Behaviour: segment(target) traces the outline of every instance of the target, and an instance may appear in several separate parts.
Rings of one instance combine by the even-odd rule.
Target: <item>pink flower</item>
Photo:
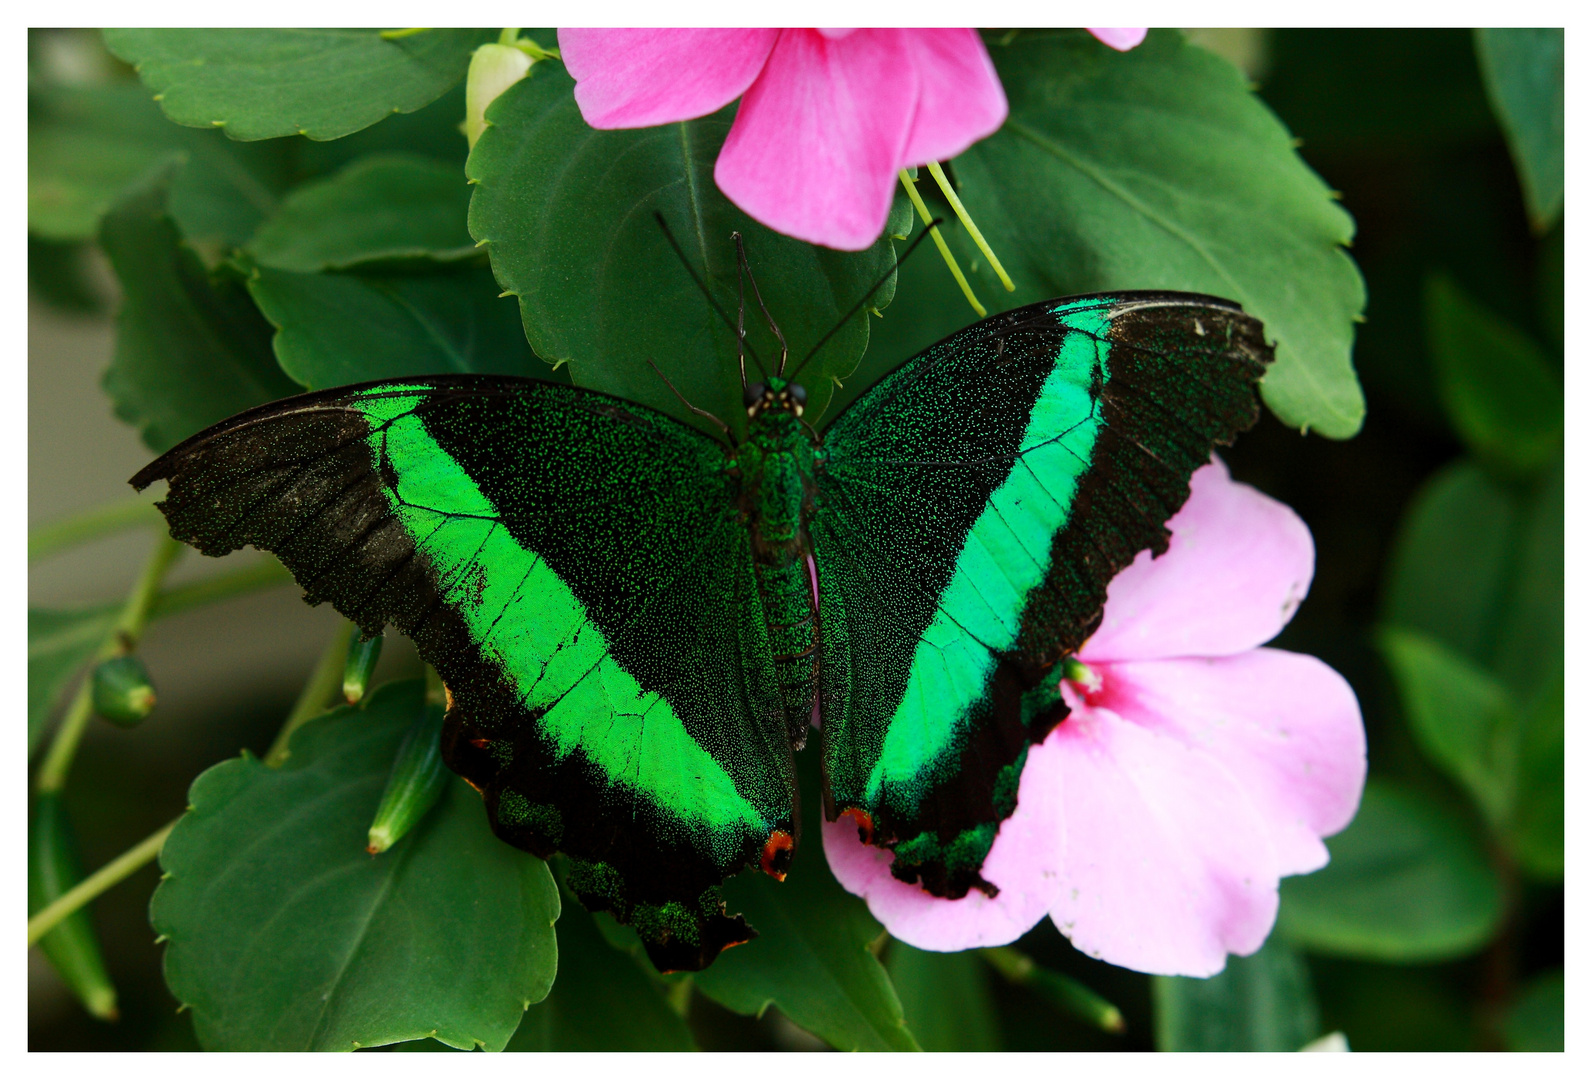
[[[1260,948],[1276,919],[1278,877],[1318,870],[1329,858],[1320,838],[1344,828],[1357,808],[1365,777],[1365,737],[1355,694],[1341,676],[1316,658],[1261,646],[1287,623],[1308,590],[1315,558],[1309,530],[1289,508],[1230,478],[1224,464],[1216,460],[1193,475],[1189,501],[1171,521],[1171,547],[1158,559],[1146,551],[1112,581],[1101,627],[1082,648],[1060,689],[1072,713],[1027,757],[1014,815],[1003,824],[981,874],[1001,889],[993,900],[974,890],[957,902],[940,899],[889,874],[890,852],[860,844],[855,827],[843,822],[824,825],[825,853],[839,881],[866,901],[892,934],[920,948],[945,951],[1010,942],[1048,914],[1079,950],[1111,963],[1151,973],[1208,976],[1223,969],[1228,952],[1245,956]]]
[[[644,127],[702,117],[745,95],[715,167],[715,181],[728,198],[753,218],[784,234],[846,251],[871,246],[884,229],[898,170],[952,157],[999,128],[1007,113],[1006,100],[985,46],[972,29],[562,29],[558,32],[561,55],[576,83],[575,98],[586,121],[598,129]],[[1119,36],[1133,31],[1091,31],[1117,49],[1132,47]]]

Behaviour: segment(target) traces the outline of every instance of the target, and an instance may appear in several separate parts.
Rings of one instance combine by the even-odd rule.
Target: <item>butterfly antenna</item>
[[[722,429],[732,445],[734,441],[729,425],[713,414],[690,403],[661,370],[649,356],[647,361],[662,380],[688,410],[697,415],[712,421]]]
[[[792,372],[789,379],[794,380],[796,376],[838,330],[848,322],[867,302],[873,295],[900,267],[905,261],[944,219],[935,217],[911,243],[906,250],[894,263],[863,295],[854,305],[812,348]]]
[[[736,246],[738,261],[741,270],[751,284],[754,296],[770,328],[780,344],[782,352],[781,359],[777,374],[783,376],[789,352],[787,343],[780,329],[764,303],[747,259],[742,235],[737,231],[732,233],[732,238]]]
[[[654,218],[677,257],[712,308],[716,312],[727,327],[734,331],[737,327],[711,293],[684,254],[661,212],[654,211]],[[746,349],[761,371],[762,364],[754,349],[747,342]],[[744,384],[744,360],[743,362],[743,386]]]

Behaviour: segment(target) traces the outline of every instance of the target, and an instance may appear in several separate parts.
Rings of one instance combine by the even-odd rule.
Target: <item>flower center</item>
[[[1062,684],[1060,688],[1064,698],[1074,698],[1077,704],[1097,705],[1104,696],[1105,684],[1102,670],[1088,665],[1074,657],[1068,657],[1062,661]],[[1066,693],[1070,688],[1071,694]]]

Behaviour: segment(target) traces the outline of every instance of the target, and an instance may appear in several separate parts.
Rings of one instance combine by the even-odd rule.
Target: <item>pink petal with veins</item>
[[[903,37],[913,31],[879,29],[859,31],[837,40],[809,30],[786,30],[773,50],[761,75],[743,98],[737,117],[716,163],[714,178],[725,195],[752,217],[777,231],[814,243],[844,250],[861,250],[871,245],[883,231],[918,98],[917,74]]]
[[[1214,457],[1212,463],[1193,473],[1190,498],[1168,524],[1174,536],[1167,552],[1155,559],[1147,549],[1111,581],[1101,626],[1078,653],[1085,662],[1237,654],[1270,640],[1287,623],[1308,591],[1313,574],[1314,548],[1309,529],[1290,508],[1247,485],[1232,481],[1224,464]]]
[[[1263,647],[1236,656],[1116,663],[1105,667],[1102,692],[1090,700],[1149,731],[1168,736],[1214,757],[1237,781],[1264,824],[1278,860],[1277,871],[1285,875],[1311,872],[1327,864],[1327,851],[1319,838],[1340,831],[1355,814],[1366,775],[1365,736],[1357,698],[1343,677],[1315,657]]]
[[[975,889],[956,902],[934,897],[915,884],[902,883],[889,872],[893,852],[860,842],[855,826],[846,818],[823,826],[824,851],[832,872],[847,890],[865,898],[873,914],[898,938],[919,948],[941,952],[1013,942],[1042,919],[1056,899],[1065,853],[1060,790],[1046,786],[1045,778],[1056,771],[1056,749],[1047,745],[1032,746],[1019,786],[1017,809],[1002,825],[980,873],[1001,891],[993,900]]]
[[[1081,952],[1117,965],[1151,973],[1207,977],[1223,969],[1228,952],[1246,956],[1261,947],[1276,916],[1278,871],[1266,821],[1233,773],[1214,755],[1128,721],[1108,709],[1083,706],[1054,730],[1048,739],[1061,753],[1041,760],[1044,775],[1035,780],[1062,793],[1068,850],[1052,920]],[[1025,786],[1036,766],[1031,764],[1022,777]]]
[[[557,34],[564,66],[576,80],[575,99],[587,124],[600,129],[644,127],[686,120],[711,114],[742,95],[757,79],[781,32],[776,29],[597,29],[561,28]]]
[[[1140,44],[1147,35],[1147,28],[1089,28],[1089,32],[1103,43],[1119,51],[1128,51]]]
[[[918,104],[904,154],[903,166],[910,167],[953,158],[977,141],[997,131],[1008,113],[1007,101],[986,48],[975,29],[914,29],[903,38],[912,51],[920,88]]]

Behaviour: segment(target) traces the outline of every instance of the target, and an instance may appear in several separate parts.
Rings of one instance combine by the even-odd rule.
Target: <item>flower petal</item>
[[[1078,653],[1085,662],[1227,655],[1246,651],[1271,639],[1287,623],[1308,591],[1313,574],[1314,550],[1310,531],[1290,508],[1249,486],[1232,481],[1224,464],[1217,459],[1193,474],[1189,500],[1168,523],[1173,537],[1166,553],[1155,559],[1147,549],[1111,581],[1101,626]]]
[[[1100,703],[1125,719],[1211,754],[1238,781],[1269,833],[1281,874],[1307,873],[1327,864],[1327,852],[1319,838],[1339,831],[1351,820],[1358,805],[1366,774],[1365,736],[1356,695],[1341,675],[1314,657],[1273,649],[1258,649],[1234,656],[1109,664]]]
[[[1267,832],[1241,786],[1216,758],[1168,736],[1123,719],[1106,708],[1078,707],[1046,740],[1061,750],[1050,782],[1061,790],[1068,849],[1061,890],[1050,916],[1077,949],[1113,964],[1149,973],[1208,976],[1223,969],[1227,953],[1246,955],[1259,948],[1273,925],[1277,908],[1277,870]]]
[[[920,88],[913,124],[904,152],[903,166],[909,167],[947,159],[963,152],[974,142],[997,131],[1007,115],[1007,101],[987,50],[975,29],[960,28],[909,30],[905,39],[912,49]]]
[[[824,850],[832,872],[847,890],[865,898],[873,915],[896,937],[916,947],[940,952],[1011,943],[1035,925],[1055,902],[1064,852],[1059,789],[1049,782],[1055,771],[1055,747],[1031,746],[1019,787],[1017,809],[1002,825],[980,874],[1001,890],[993,900],[974,889],[957,901],[937,898],[916,885],[903,883],[889,873],[893,852],[860,842],[855,827],[844,819],[823,825]]]
[[[916,71],[902,30],[870,28],[833,40],[811,30],[786,30],[772,51],[760,77],[746,94],[715,166],[715,180],[725,195],[752,217],[775,230],[806,241],[844,250],[861,250],[874,243],[884,228],[918,94]]]
[[[575,98],[586,122],[599,129],[644,127],[686,120],[711,114],[743,94],[757,78],[781,31],[774,29],[603,29],[559,28],[558,37],[561,56],[569,73],[576,79]]]
[[[1089,32],[1103,43],[1119,51],[1128,51],[1140,44],[1147,35],[1147,28],[1089,28]]]

